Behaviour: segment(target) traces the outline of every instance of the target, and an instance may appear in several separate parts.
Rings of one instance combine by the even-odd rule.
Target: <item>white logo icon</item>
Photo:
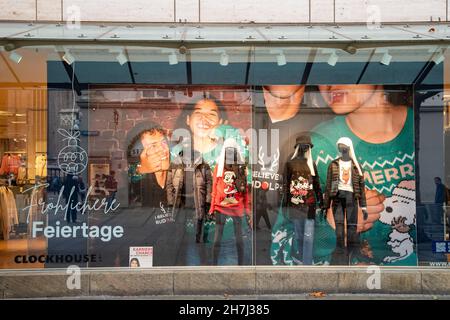
[[[278,147],[276,152],[270,160],[270,169],[266,169],[264,159],[264,155],[263,148],[264,147],[260,146],[258,156],[258,164],[262,165],[261,166],[261,170],[264,171],[268,170],[272,172],[276,172],[278,168],[279,162],[280,152]]]
[[[81,288],[81,270],[78,266],[74,265],[72,265],[67,268],[66,272],[69,276],[66,282],[67,288],[70,290],[80,290]]]
[[[367,269],[366,273],[371,274],[367,280],[366,283],[368,289],[371,290],[377,289],[377,290],[381,289],[381,271],[380,267],[376,266],[369,266]]]

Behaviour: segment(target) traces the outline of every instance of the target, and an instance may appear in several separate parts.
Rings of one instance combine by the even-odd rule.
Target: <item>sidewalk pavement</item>
[[[327,294],[314,293],[310,294],[288,294],[266,295],[180,295],[162,295],[140,296],[90,296],[68,297],[62,297],[19,299],[20,300],[200,300],[214,300],[218,301],[241,300],[450,300],[450,295],[429,295],[407,294]]]

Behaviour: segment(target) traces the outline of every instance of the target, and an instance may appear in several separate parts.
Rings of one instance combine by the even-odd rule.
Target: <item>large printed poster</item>
[[[82,135],[69,126],[63,130],[63,138],[51,140],[48,147],[54,153],[67,146],[87,153],[82,166],[73,165],[80,172],[63,175],[63,190],[50,196],[61,205],[50,217],[46,230],[33,230],[35,235],[51,234],[48,253],[70,255],[70,260],[48,260],[47,267],[59,266],[79,258],[89,267],[130,267],[130,247],[152,248],[152,266],[285,265],[417,265],[414,113],[410,88],[402,86],[360,85],[332,85],[306,86],[293,84],[257,86],[176,86],[90,85],[89,104],[76,118]]]
[[[249,143],[244,132],[251,127],[252,92],[247,87],[216,87],[210,86],[196,87],[132,87],[120,86],[112,88],[91,87],[91,108],[96,110],[89,115],[89,131],[99,131],[100,135],[89,137],[89,154],[95,158],[110,158],[111,170],[116,173],[118,188],[115,199],[119,206],[107,214],[100,213],[91,215],[92,223],[98,225],[118,224],[124,228],[123,237],[104,243],[95,239],[90,240],[91,252],[101,252],[103,261],[96,266],[109,265],[128,266],[128,247],[133,246],[153,247],[153,266],[220,265],[252,265],[252,219],[249,156]]]
[[[417,265],[416,244],[415,163],[414,140],[414,114],[409,90],[386,90],[381,86],[359,85],[324,85],[305,90],[303,86],[266,86],[259,92],[261,105],[266,106],[266,111],[258,115],[268,126],[263,125],[261,129],[268,129],[279,136],[279,144],[272,144],[272,151],[268,153],[265,146],[258,146],[258,156],[269,154],[266,165],[277,160],[288,176],[283,177],[285,187],[280,196],[271,194],[272,190],[255,189],[266,202],[268,198],[276,218],[271,233],[270,258],[273,264],[359,265],[363,264],[392,265]],[[294,153],[302,152],[305,136],[309,138],[310,150],[303,152],[306,165],[308,158],[313,165],[303,168]],[[351,145],[349,159],[354,168],[344,166],[340,143],[348,140]],[[277,184],[277,175],[260,174],[268,169],[262,168],[253,177],[262,177],[270,184]],[[303,192],[309,205],[300,206],[292,202]],[[255,204],[257,217],[267,215],[267,210]],[[314,177],[320,182],[320,186],[314,186]],[[365,183],[355,185],[355,180]]]

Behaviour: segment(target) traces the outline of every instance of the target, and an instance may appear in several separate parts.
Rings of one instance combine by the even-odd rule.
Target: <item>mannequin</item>
[[[325,215],[331,204],[336,226],[336,248],[333,254],[332,260],[332,264],[339,264],[345,265],[349,264],[350,254],[358,254],[360,242],[357,230],[358,203],[362,210],[364,220],[366,220],[368,215],[366,205],[364,176],[356,157],[351,139],[346,137],[341,137],[337,142],[337,147],[341,156],[331,162],[328,168],[326,188],[324,199],[324,203],[323,214]],[[344,228],[345,218],[347,229]]]
[[[290,219],[294,225],[294,231],[299,253],[292,255],[294,260],[297,264],[310,265],[313,263],[313,252],[314,222],[317,202],[321,208],[323,203],[319,177],[317,173],[317,169],[312,160],[311,151],[312,145],[310,136],[305,133],[296,138],[295,151],[293,155],[286,165],[284,188],[286,199],[285,205],[289,214]]]
[[[242,232],[242,225],[244,216],[248,216],[250,227],[252,223],[249,192],[246,180],[244,157],[239,151],[239,147],[237,143],[234,139],[227,139],[224,143],[213,174],[213,185],[211,197],[211,205],[209,214],[214,216],[216,220],[213,250],[213,265],[218,265],[221,243],[225,224],[227,218],[231,218],[234,225],[235,241],[237,252],[237,259],[238,265],[244,265],[244,244]]]

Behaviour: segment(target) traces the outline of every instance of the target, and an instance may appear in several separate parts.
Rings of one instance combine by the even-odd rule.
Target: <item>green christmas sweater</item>
[[[416,245],[416,218],[415,185],[414,118],[413,108],[408,108],[406,121],[402,130],[393,140],[380,144],[374,144],[363,141],[352,132],[346,123],[345,116],[337,116],[333,119],[320,124],[313,129],[311,134],[314,147],[312,151],[314,160],[317,164],[322,190],[325,190],[328,166],[332,160],[338,157],[336,142],[341,137],[349,137],[353,142],[355,153],[359,163],[364,171],[366,189],[375,190],[385,196],[384,209],[379,220],[375,222],[372,228],[360,234],[361,241],[370,253],[363,261],[353,260],[354,264],[362,263],[366,264],[411,266],[417,264]],[[281,208],[274,228],[272,238],[271,258],[274,264],[292,264],[291,252],[297,250],[293,235],[293,226]],[[328,264],[336,245],[335,231],[326,220],[318,216],[315,225],[314,248],[314,260],[316,264]]]

